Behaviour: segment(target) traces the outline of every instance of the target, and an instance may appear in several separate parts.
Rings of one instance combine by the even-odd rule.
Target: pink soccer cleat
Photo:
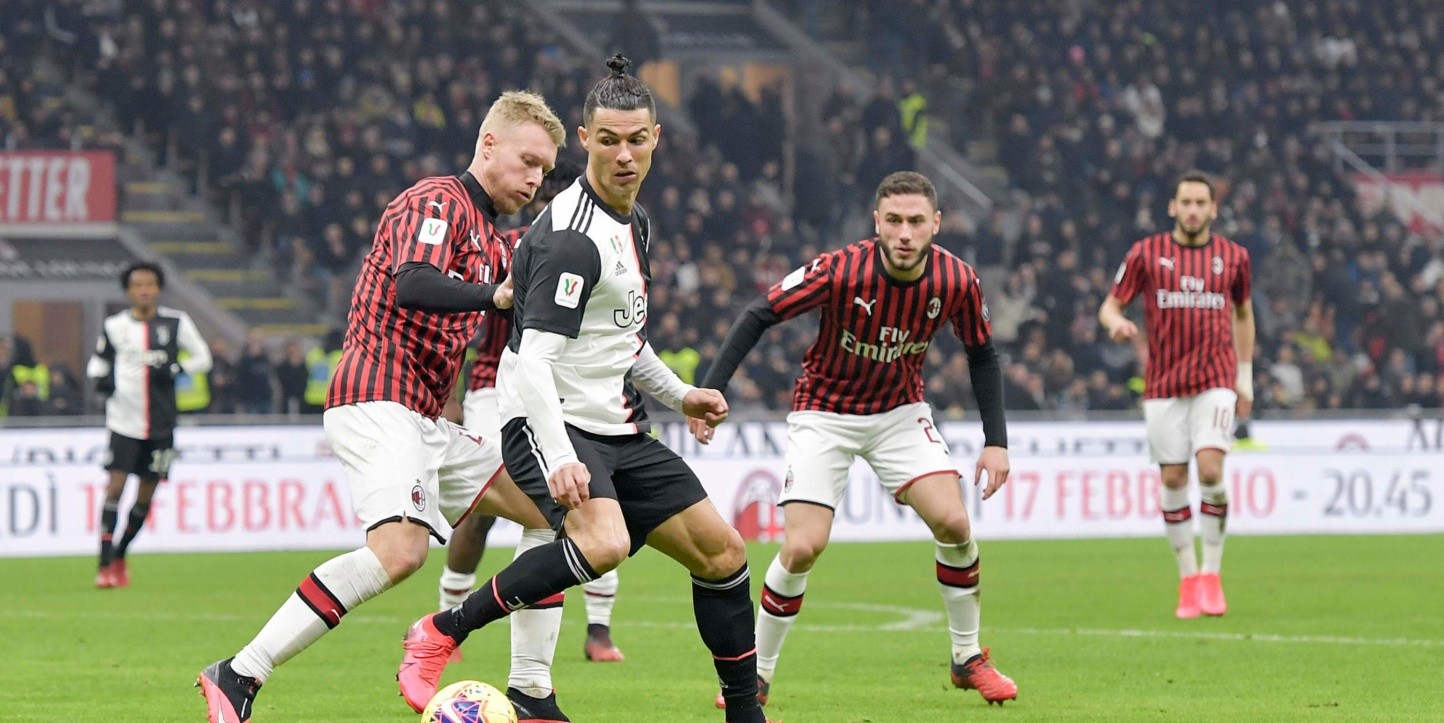
[[[255,679],[236,673],[231,666],[232,659],[226,659],[213,664],[204,669],[195,683],[207,704],[207,723],[248,723],[260,684]]]
[[[1219,573],[1203,573],[1198,576],[1198,607],[1203,614],[1211,616],[1221,616],[1226,613],[1227,605]]]
[[[993,667],[990,661],[990,652],[988,648],[984,648],[981,653],[970,658],[962,664],[952,663],[950,671],[951,680],[955,688],[977,690],[990,705],[996,703],[1001,706],[1005,701],[1017,699],[1018,687],[1012,680]]]
[[[130,580],[127,563],[124,558],[116,558],[109,566],[111,573],[111,578],[113,586],[118,588],[130,586]]]
[[[433,616],[429,615],[419,620],[410,627],[403,641],[403,658],[397,674],[400,692],[410,707],[420,713],[436,693],[441,676],[452,654],[459,645],[454,639],[441,633],[434,625]]]
[[[589,632],[584,645],[584,655],[587,660],[593,662],[620,662],[625,659],[622,653],[611,640],[607,628],[600,626],[594,626],[600,628],[600,632]],[[589,629],[595,627],[589,625]]]
[[[1197,618],[1201,612],[1199,599],[1200,575],[1192,575],[1181,579],[1179,586],[1179,597],[1175,615],[1179,619],[1190,619]]]
[[[760,705],[765,706],[768,702],[770,691],[770,683],[759,676],[757,680],[758,690],[758,700]],[[723,695],[719,692],[714,702],[716,708],[725,710],[726,704]]]

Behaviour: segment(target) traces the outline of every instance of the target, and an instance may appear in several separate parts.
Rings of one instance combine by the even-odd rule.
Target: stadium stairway
[[[236,232],[224,223],[214,209],[188,192],[188,182],[167,169],[148,168],[142,160],[127,175],[136,180],[123,181],[121,223],[141,237],[150,253],[168,260],[192,283],[206,293],[217,310],[234,315],[247,327],[260,327],[270,335],[322,336],[330,326],[316,321],[320,313],[314,304],[295,289],[275,279],[268,258],[245,249]]]
[[[331,325],[317,322],[321,316],[318,306],[297,290],[273,278],[269,260],[244,248],[238,233],[224,221],[217,209],[192,192],[193,182],[160,162],[157,154],[133,133],[123,133],[124,141],[117,154],[120,242],[139,257],[161,260],[171,273],[171,303],[186,306],[206,334],[221,334],[239,344],[247,328],[259,327],[274,335],[322,337]],[[122,131],[112,112],[96,96],[74,83],[65,87],[65,101],[94,121],[94,133]],[[52,57],[38,57],[35,69],[43,77],[60,79],[65,75]]]

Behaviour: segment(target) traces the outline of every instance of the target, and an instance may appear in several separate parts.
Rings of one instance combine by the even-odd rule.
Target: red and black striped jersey
[[[327,408],[368,401],[394,401],[427,417],[439,417],[458,376],[465,347],[473,339],[484,316],[483,312],[439,313],[402,309],[397,305],[394,275],[404,263],[428,263],[451,277],[469,283],[495,283],[503,251],[493,222],[491,202],[473,176],[465,175],[424,178],[393,200],[381,215],[372,248],[364,260],[353,295],[341,360],[328,390]]]
[[[1207,244],[1187,247],[1176,242],[1171,231],[1143,238],[1134,244],[1118,270],[1111,293],[1126,306],[1135,296],[1143,296],[1148,353],[1145,377],[1145,397],[1152,399],[1191,396],[1215,388],[1233,388],[1236,382],[1236,355],[1232,333],[1233,309],[1251,298],[1251,267],[1247,250],[1218,234],[1212,234]]]
[[[467,390],[471,390],[495,387],[497,368],[502,352],[506,347],[510,335],[511,323],[509,315],[500,313],[486,314],[481,326],[481,331],[475,348],[477,352],[470,369]],[[504,279],[508,272],[512,253],[529,226],[521,227],[499,233],[502,260],[495,273],[497,279]]]
[[[861,241],[825,254],[793,272],[769,290],[767,299],[773,311],[785,320],[815,308],[821,308],[818,337],[806,354],[794,394],[793,409],[850,414],[874,414],[924,400],[922,368],[933,336],[947,321],[968,348],[986,344],[992,335],[978,275],[968,264],[941,247],[932,246],[923,277],[911,282],[898,281],[886,272],[878,238]]]

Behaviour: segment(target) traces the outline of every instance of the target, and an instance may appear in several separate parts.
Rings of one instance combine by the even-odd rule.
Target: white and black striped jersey
[[[649,425],[640,395],[628,376],[646,343],[647,292],[651,274],[647,257],[649,227],[647,217],[639,205],[628,218],[620,215],[601,201],[583,177],[555,197],[522,238],[514,254],[511,272],[515,285],[512,332],[499,363],[497,385],[502,423],[527,415],[516,386],[516,364],[523,331],[530,329],[552,332],[569,338],[552,369],[564,423],[600,435],[621,435],[647,431]]]
[[[175,378],[178,372],[205,373],[211,369],[212,359],[207,346],[190,317],[183,311],[161,307],[150,320],[137,320],[129,309],[105,318],[95,352],[87,365],[87,376],[93,379],[113,378],[113,390],[106,402],[106,426],[111,432],[135,439],[163,439],[173,434],[177,415]],[[184,361],[180,360],[182,350],[189,355]]]

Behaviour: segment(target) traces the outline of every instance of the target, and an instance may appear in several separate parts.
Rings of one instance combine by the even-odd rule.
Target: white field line
[[[1017,627],[984,625],[984,633],[1062,637],[1082,637],[1152,639],[1179,639],[1228,642],[1375,647],[1444,647],[1444,640],[1421,638],[1306,635],[1291,635],[1260,632],[1182,631],[1172,630]],[[844,624],[808,624],[804,616],[800,627],[819,632],[873,634],[915,632],[934,634],[946,633],[942,612],[901,606],[848,603],[830,603],[819,601],[807,607],[854,611],[898,618],[887,622]],[[88,611],[84,616],[89,619],[126,620],[141,622],[198,622],[260,625],[266,616],[259,611],[254,615],[197,612],[169,613],[109,609]],[[396,626],[399,630],[414,622],[414,618],[391,615],[350,614],[342,621],[351,624]],[[690,620],[626,620],[618,623],[619,628],[669,629],[695,629],[695,623]],[[74,619],[71,613],[32,609],[0,609],[0,619]],[[663,602],[683,607],[684,599],[628,596],[627,602]]]

